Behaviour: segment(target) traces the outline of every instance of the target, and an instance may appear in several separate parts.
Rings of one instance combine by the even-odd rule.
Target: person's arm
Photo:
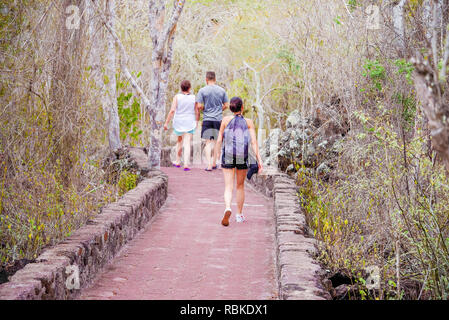
[[[177,97],[175,96],[172,103],[172,106],[169,112],[166,120],[164,126],[164,130],[168,130],[168,124],[172,119],[176,111],[177,107]]]
[[[195,99],[195,111],[197,124],[199,122],[200,118],[200,114],[204,109],[204,102],[202,90],[200,89]]]
[[[200,112],[204,110],[204,105],[202,103],[198,102],[195,103],[195,108],[196,120],[199,121],[200,117]]]
[[[216,160],[217,158],[218,160],[220,152],[223,140],[223,136],[227,123],[226,124],[227,120],[225,117],[221,123],[219,134],[217,140],[215,144],[214,152],[214,156]]]
[[[259,173],[263,171],[263,169],[262,160],[260,155],[259,148],[256,135],[255,127],[253,121],[250,119],[246,119],[250,135],[251,139],[251,143],[253,151],[257,159],[258,164],[259,168]]]
[[[223,103],[222,107],[223,111],[227,109],[228,107],[229,109],[229,100],[228,96],[226,92],[224,92],[222,103]]]

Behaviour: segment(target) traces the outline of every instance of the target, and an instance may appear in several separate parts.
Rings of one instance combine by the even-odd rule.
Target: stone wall
[[[297,187],[294,181],[286,174],[280,173],[268,167],[263,175],[254,175],[250,181],[251,185],[267,196],[273,197],[274,203],[274,210],[276,230],[276,248],[277,274],[279,289],[279,298],[285,300],[314,300],[331,299],[330,295],[324,288],[321,282],[321,275],[322,273],[320,265],[314,260],[313,255],[316,251],[316,244],[314,238],[310,237],[308,227],[304,216],[301,210],[297,194]]]
[[[92,283],[99,271],[112,260],[123,246],[132,239],[157,213],[166,200],[168,191],[168,178],[162,171],[147,171],[146,178],[134,189],[125,194],[119,201],[105,206],[97,216],[75,232],[63,242],[53,247],[47,249],[37,258],[35,263],[30,263],[9,278],[9,282],[0,285],[0,300],[73,299],[79,297],[80,291],[77,287],[77,279],[79,279],[79,288],[82,289]],[[138,163],[146,159],[145,154],[137,149],[132,151],[132,157]]]

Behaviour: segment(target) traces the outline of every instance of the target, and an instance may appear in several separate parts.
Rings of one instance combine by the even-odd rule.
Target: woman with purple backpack
[[[251,119],[247,119],[243,117],[243,100],[239,97],[233,97],[230,102],[230,109],[234,114],[234,116],[223,117],[215,150],[215,156],[218,158],[221,146],[223,146],[222,151],[222,162],[221,167],[224,175],[225,185],[224,197],[225,203],[225,209],[222,221],[222,226],[228,226],[232,212],[231,207],[234,184],[236,178],[236,187],[237,207],[236,222],[240,223],[245,221],[243,214],[243,208],[245,197],[244,189],[245,177],[247,176],[249,165],[256,166],[256,172],[260,173],[263,169],[257,141],[254,123]],[[257,165],[248,163],[249,158],[249,144],[251,143],[252,149],[257,161]]]

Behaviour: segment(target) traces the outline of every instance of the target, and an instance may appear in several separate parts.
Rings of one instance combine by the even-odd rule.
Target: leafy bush
[[[38,256],[43,247],[55,244],[67,237],[89,219],[96,215],[104,204],[116,200],[114,189],[104,183],[98,185],[86,184],[81,190],[72,184],[64,186],[60,164],[58,160],[55,167],[51,169],[29,167],[23,174],[21,181],[9,181],[6,184],[4,178],[1,184],[0,209],[0,264],[4,265],[23,258],[34,259]],[[92,177],[96,177],[99,170],[92,166],[85,163],[84,167],[91,173]],[[7,166],[2,166],[3,178],[6,177]]]
[[[134,174],[126,170],[122,170],[120,174],[120,177],[117,184],[118,186],[118,192],[119,196],[121,196],[130,190],[134,189],[135,188],[137,184],[138,176],[137,174]]]
[[[141,141],[140,142],[140,137],[143,132],[139,125],[139,121],[141,114],[141,106],[138,98],[133,98],[133,93],[128,91],[128,82],[122,81],[119,80],[119,76],[117,74],[117,89],[120,93],[117,98],[118,112],[120,120],[120,138],[123,143],[127,142],[132,146],[138,145]],[[139,77],[140,73],[136,76]]]

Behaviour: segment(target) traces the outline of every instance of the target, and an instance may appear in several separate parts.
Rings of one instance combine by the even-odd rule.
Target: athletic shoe
[[[245,218],[242,213],[240,216],[240,214],[236,214],[236,221],[237,223],[241,223],[245,221]]]
[[[184,171],[191,171],[191,169],[189,168],[184,168]]]
[[[229,227],[229,220],[232,213],[231,209],[226,209],[224,213],[224,216],[222,221],[222,225],[227,227],[228,225]]]
[[[173,166],[177,168],[180,168],[181,166],[182,165],[177,165],[173,163]]]

